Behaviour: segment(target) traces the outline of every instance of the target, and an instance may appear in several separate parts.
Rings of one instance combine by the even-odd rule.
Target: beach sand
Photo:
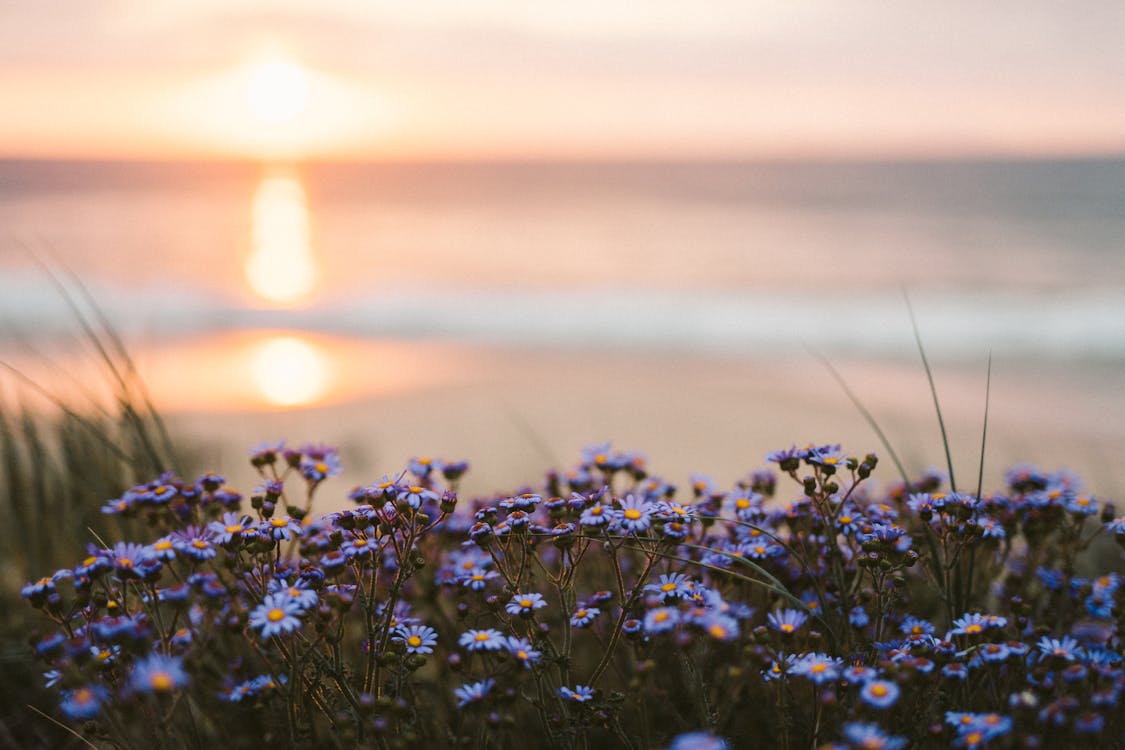
[[[183,383],[193,372],[165,354],[148,370],[157,404],[165,404],[174,432],[202,450],[201,457],[243,490],[251,490],[255,478],[245,460],[247,447],[268,439],[339,444],[348,470],[317,501],[322,510],[341,506],[348,488],[399,471],[413,455],[469,460],[473,467],[463,486],[467,495],[513,490],[517,485],[538,483],[549,467],[569,468],[586,444],[611,440],[615,448],[643,452],[653,472],[674,483],[685,485],[691,472],[710,473],[723,487],[763,465],[766,452],[794,444],[838,442],[857,456],[873,450],[883,459],[875,475],[883,484],[896,480],[897,471],[876,435],[823,366],[810,355],[755,357],[594,350],[544,351],[434,342],[322,342],[322,348],[343,347],[332,366],[335,389],[325,405],[308,408],[235,408],[186,398]],[[1000,490],[1004,470],[1019,461],[1078,471],[1095,494],[1111,498],[1125,486],[1125,399],[1120,398],[1121,372],[1112,366],[1075,369],[1060,363],[994,361],[984,489]],[[834,364],[874,415],[912,475],[929,466],[945,467],[945,456],[924,370],[920,362],[841,359]],[[980,456],[987,365],[983,361],[970,365],[933,363],[960,490],[975,490]]]

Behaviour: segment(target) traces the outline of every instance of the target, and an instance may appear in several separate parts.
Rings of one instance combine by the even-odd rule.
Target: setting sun
[[[250,70],[247,86],[247,103],[252,115],[263,123],[272,124],[289,122],[302,113],[307,105],[309,85],[309,76],[306,70],[299,65],[287,59],[279,58],[259,63]]]

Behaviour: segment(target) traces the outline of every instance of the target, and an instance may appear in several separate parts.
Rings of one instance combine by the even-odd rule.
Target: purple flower
[[[668,631],[674,629],[680,620],[680,613],[678,609],[674,607],[658,607],[647,612],[644,618],[644,627],[645,631],[654,634]]]
[[[108,696],[106,689],[99,685],[88,685],[77,689],[65,691],[61,694],[62,699],[60,708],[66,717],[73,720],[85,721],[96,717],[101,711],[102,705]]]
[[[655,509],[653,504],[644,498],[639,496],[630,494],[621,503],[621,507],[616,514],[616,527],[622,530],[627,534],[637,534],[646,530],[651,526],[653,513]]]
[[[659,594],[664,602],[668,602],[683,598],[689,595],[694,587],[693,581],[688,577],[680,573],[661,574],[657,582],[646,585],[644,590],[650,593]]]
[[[866,750],[899,750],[907,745],[906,738],[886,734],[882,728],[874,724],[859,722],[851,722],[844,725],[843,732],[844,738],[854,747]]]
[[[171,539],[176,550],[187,557],[201,562],[215,557],[217,553],[211,541],[212,535],[208,530],[200,530],[194,526],[189,526],[184,531],[173,533]]]
[[[531,643],[528,639],[509,636],[507,642],[507,649],[524,667],[529,669],[541,659],[541,652],[534,649]]]
[[[303,614],[304,610],[297,601],[286,593],[274,593],[266,596],[261,604],[250,613],[249,620],[250,627],[257,629],[264,640],[273,636],[293,631],[301,627],[299,616]]]
[[[242,538],[243,534],[250,530],[254,524],[251,517],[247,515],[241,515],[235,512],[228,512],[223,514],[222,519],[210,523],[207,528],[214,536],[214,541],[219,544],[226,545]]]
[[[284,594],[297,603],[301,609],[306,610],[317,605],[318,600],[318,593],[311,588],[309,582],[302,579],[291,585],[280,579],[275,578],[270,581],[267,592],[271,594],[277,593]]]
[[[396,628],[394,637],[394,641],[403,642],[407,654],[433,654],[433,646],[437,644],[438,637],[436,631],[431,627],[420,625],[409,625]]]
[[[564,686],[559,688],[558,694],[566,700],[579,703],[585,703],[594,699],[594,689],[590,687],[581,685],[576,685],[574,689]]]
[[[404,502],[411,508],[415,510],[420,509],[424,501],[428,501],[437,502],[440,498],[438,494],[434,491],[418,485],[413,485],[400,489],[396,499],[400,502]]]
[[[573,614],[570,619],[570,623],[573,627],[582,628],[589,626],[600,613],[601,609],[594,607],[579,607]]]
[[[495,683],[493,679],[486,679],[478,682],[466,684],[454,690],[455,696],[458,700],[458,707],[463,708],[468,705],[482,701],[488,695]]]
[[[792,670],[793,674],[805,677],[818,685],[834,681],[840,678],[841,663],[839,659],[820,653],[806,654],[795,664]]]
[[[897,700],[900,694],[900,690],[897,684],[887,680],[873,679],[866,682],[860,692],[860,698],[867,704],[878,709],[886,709],[893,705]]]
[[[776,630],[784,634],[788,635],[792,634],[802,627],[808,618],[806,614],[797,609],[785,609],[778,612],[770,613],[767,618],[768,624]]]
[[[187,685],[189,681],[188,674],[183,670],[182,658],[166,656],[156,653],[134,662],[130,677],[130,684],[134,691],[146,693],[167,693]]]
[[[589,527],[596,528],[606,526],[612,519],[612,511],[601,503],[597,503],[583,510],[579,518],[579,524],[584,527]]]
[[[274,517],[261,523],[259,527],[259,532],[272,537],[275,541],[289,540],[293,534],[300,535],[302,532],[302,527],[296,520],[288,516]]]
[[[667,750],[729,750],[730,746],[725,740],[705,731],[695,731],[682,734],[674,738]]]
[[[459,640],[459,645],[469,651],[495,651],[504,648],[506,644],[506,639],[500,631],[491,628],[481,630],[471,629],[462,634]]]
[[[1056,659],[1070,662],[1076,660],[1081,652],[1078,642],[1073,638],[1066,636],[1060,639],[1043,636],[1037,644],[1040,654],[1040,659]]]
[[[529,616],[536,610],[547,606],[547,602],[540,593],[531,593],[527,594],[515,594],[505,607],[508,614],[515,616]]]
[[[312,448],[307,447],[302,450],[308,454],[300,463],[300,473],[311,483],[318,483],[329,477],[339,475],[342,471],[342,466],[336,449]]]

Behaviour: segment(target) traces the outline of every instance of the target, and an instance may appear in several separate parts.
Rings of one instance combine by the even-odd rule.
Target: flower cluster
[[[334,448],[265,443],[250,453],[262,482],[246,499],[213,473],[189,483],[169,472],[106,503],[102,510],[132,524],[136,538],[90,547],[80,563],[24,586],[23,595],[48,623],[32,642],[64,718],[120,745],[202,743],[401,747],[513,745],[534,725],[544,747],[728,748],[768,737],[783,748],[1028,747],[1116,747],[1125,728],[1117,707],[1125,689],[1118,545],[1125,546],[1125,518],[1083,491],[1075,476],[1020,466],[1010,472],[1004,492],[979,496],[957,491],[935,473],[876,491],[877,456],[853,457],[836,445],[793,447],[768,454],[773,470],[758,469],[725,490],[706,475],[693,475],[684,491],[652,474],[642,455],[593,445],[575,466],[512,492],[458,503],[458,484],[468,464],[413,457],[402,471],[351,491],[347,508],[313,515],[313,494],[341,468]]]

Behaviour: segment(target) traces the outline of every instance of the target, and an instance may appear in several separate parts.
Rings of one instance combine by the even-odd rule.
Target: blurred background
[[[112,404],[113,383],[47,268],[74,289],[77,278],[120,334],[172,435],[244,487],[251,482],[244,449],[266,438],[340,443],[350,470],[339,492],[425,454],[471,460],[470,490],[485,492],[536,479],[550,463],[570,463],[584,444],[606,440],[647,453],[654,469],[676,483],[699,469],[725,483],[762,464],[767,450],[812,441],[881,452],[879,441],[811,350],[829,357],[914,470],[945,461],[904,298],[909,293],[946,412],[956,467],[977,475],[988,353],[994,355],[988,482],[1016,459],[1079,469],[1098,490],[1118,490],[1125,442],[1125,61],[1119,46],[1125,11],[1119,3],[1089,3],[1079,13],[1047,2],[844,4],[829,2],[714,2],[702,8],[678,2],[527,4],[484,2],[46,0],[0,7],[0,358],[37,386],[7,372],[0,383],[6,408],[46,408],[40,388],[78,411],[86,400]]]
[[[345,0],[42,0],[0,4],[0,505],[0,611],[0,747],[61,747],[77,741],[24,704],[55,712],[25,640],[40,622],[18,598],[20,585],[79,559],[81,543],[123,533],[98,511],[103,501],[165,469],[223,472],[244,493],[254,489],[245,449],[266,439],[340,444],[346,475],[318,494],[322,510],[343,505],[347,488],[399,471],[412,455],[470,460],[469,494],[511,489],[575,459],[582,445],[604,441],[646,453],[653,471],[682,486],[692,471],[709,472],[723,487],[762,464],[769,449],[837,441],[859,454],[884,448],[819,357],[827,359],[876,418],[911,473],[946,461],[904,291],[912,303],[942,403],[960,487],[976,488],[989,354],[993,355],[985,487],[998,487],[1002,471],[1017,460],[1079,471],[1097,495],[1121,496],[1125,424],[1125,4],[1093,1],[1076,8],[1039,0],[861,3],[748,0],[549,3]],[[876,475],[884,485],[897,477],[887,460]]]

